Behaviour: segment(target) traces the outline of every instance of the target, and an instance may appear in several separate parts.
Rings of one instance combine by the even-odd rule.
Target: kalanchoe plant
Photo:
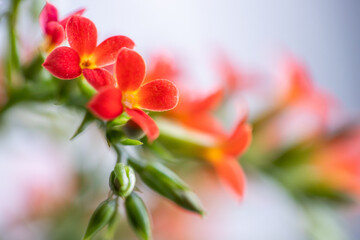
[[[156,194],[185,210],[203,216],[206,210],[190,187],[178,174],[186,161],[201,160],[240,200],[245,195],[246,179],[243,169],[266,175],[277,181],[307,213],[312,202],[331,203],[343,203],[360,197],[359,171],[360,153],[359,149],[360,135],[359,126],[350,126],[330,134],[327,130],[330,121],[328,114],[334,105],[330,98],[314,86],[304,66],[293,58],[288,58],[283,71],[287,87],[284,93],[277,95],[277,103],[263,114],[252,119],[252,124],[248,123],[248,111],[240,102],[238,97],[244,89],[254,85],[249,82],[251,78],[226,59],[220,59],[221,84],[208,93],[192,89],[192,84],[184,81],[181,70],[176,62],[160,55],[151,61],[147,72],[145,62],[141,55],[133,49],[136,45],[130,38],[120,35],[113,36],[98,44],[97,29],[92,21],[83,16],[83,8],[60,20],[55,6],[47,1],[38,18],[45,39],[39,47],[40,51],[27,62],[23,60],[17,34],[17,18],[20,0],[10,1],[8,14],[5,14],[8,31],[8,48],[4,68],[5,74],[0,74],[0,118],[8,110],[20,103],[47,103],[61,105],[72,110],[76,109],[84,114],[83,120],[71,138],[76,138],[92,123],[96,123],[104,139],[117,158],[108,178],[108,194],[98,206],[80,216],[82,220],[87,213],[89,219],[87,227],[74,224],[78,219],[70,219],[77,229],[82,228],[84,240],[106,235],[106,239],[113,239],[125,212],[129,224],[140,239],[151,239],[151,206],[142,200],[143,191],[146,186]],[[299,114],[298,109],[311,113],[318,123],[315,129],[295,142],[289,143],[285,137],[291,120],[281,121],[288,111],[295,112],[295,118],[303,120],[304,114]],[[235,99],[232,111],[237,112],[239,106],[242,111],[232,130],[228,131],[223,120],[233,120],[221,110]],[[87,197],[74,202],[76,210],[81,209],[89,195],[93,196],[93,192],[87,191]],[[84,183],[80,172],[79,185]],[[75,208],[68,208],[69,213]]]

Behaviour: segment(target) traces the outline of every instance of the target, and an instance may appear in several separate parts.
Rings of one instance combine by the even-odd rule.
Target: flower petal
[[[106,86],[110,86],[115,87],[116,85],[115,79],[112,76],[107,70],[101,68],[97,68],[95,69],[83,69],[83,74],[86,79],[95,89],[99,89],[102,87]]]
[[[218,107],[223,99],[224,95],[224,92],[222,88],[218,88],[220,89],[217,89],[208,95],[198,100],[195,100],[193,103],[192,109],[191,110],[196,112],[201,111],[209,111],[214,109]]]
[[[93,57],[95,61],[95,64],[99,67],[109,65],[115,63],[115,61],[118,55],[120,49],[124,47],[131,49],[135,46],[135,43],[129,38],[125,36],[114,36],[105,40],[98,46],[96,48],[93,54]]]
[[[177,120],[179,121],[187,127],[191,128],[197,131],[199,131],[216,136],[223,138],[225,134],[223,133],[225,132],[220,121],[213,116],[208,112],[200,112],[196,113],[192,113],[191,115],[182,115],[174,116],[176,121]]]
[[[53,48],[54,47],[61,44],[64,41],[65,37],[65,32],[63,27],[57,22],[53,21],[54,22],[49,22],[46,26],[46,32],[47,34],[50,38],[50,44]]]
[[[154,111],[164,111],[172,109],[177,105],[179,97],[178,90],[176,86],[171,82],[167,80],[154,80],[140,87],[140,88],[137,94],[138,98],[138,105],[143,109]]]
[[[143,111],[139,109],[132,109],[126,108],[125,110],[127,114],[131,116],[133,121],[140,126],[140,128],[144,131],[148,138],[150,142],[154,141],[159,135],[159,130],[154,120]]]
[[[68,47],[59,47],[52,51],[45,60],[43,66],[53,75],[58,78],[63,79],[73,79],[81,75],[81,69],[79,65],[80,63],[80,59],[76,51]]]
[[[224,142],[223,149],[226,153],[232,156],[236,157],[242,154],[247,149],[251,142],[252,136],[252,130],[250,126],[241,120],[240,122],[235,129],[230,137]]]
[[[73,15],[68,21],[66,31],[67,36],[70,47],[77,51],[80,56],[88,55],[92,54],[96,46],[97,42],[97,30],[95,24],[87,18],[77,15]]]
[[[83,9],[80,9],[71,14],[62,20],[61,19],[60,23],[63,27],[65,30],[68,20],[74,15],[82,15],[84,13],[85,9],[86,8],[81,8]]]
[[[122,94],[120,90],[116,88],[112,87],[107,87],[98,92],[98,94],[93,97],[87,105],[91,112],[98,117],[103,119],[106,120],[110,120],[115,118],[120,115],[123,111],[123,108],[121,100],[122,100]]]
[[[246,182],[245,175],[241,167],[238,162],[234,159],[233,158],[229,158],[227,159],[223,159],[223,160],[216,163],[214,165],[215,170],[221,181],[233,191],[240,200],[243,197],[245,189]]]
[[[143,59],[140,54],[139,54],[133,50],[126,48],[122,48],[119,52],[115,65],[115,73],[119,88],[123,91],[132,91],[137,90],[140,86],[144,79],[145,73],[145,63]]]
[[[47,2],[43,9],[42,10],[39,17],[40,25],[44,33],[47,34],[46,27],[49,22],[53,21],[57,22],[58,20],[58,13],[57,8],[53,5]]]

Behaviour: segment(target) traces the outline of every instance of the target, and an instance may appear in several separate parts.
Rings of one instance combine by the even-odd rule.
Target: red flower
[[[76,15],[82,15],[85,10],[86,9],[81,9],[77,11],[65,18],[61,20],[59,20],[58,16],[58,12],[57,8],[53,5],[47,2],[46,3],[46,4],[42,10],[39,17],[40,25],[44,34],[46,35],[47,46],[46,47],[47,51],[50,51],[55,47],[61,44],[65,39],[65,29],[67,22],[71,16]]]
[[[59,47],[52,51],[46,59],[43,65],[51,74],[61,79],[73,79],[80,76],[83,73],[85,77],[94,88],[98,89],[103,86],[114,84],[111,74],[101,67],[113,64],[115,61],[119,50],[124,47],[130,48],[134,48],[134,42],[126,36],[114,36],[105,40],[97,46],[97,29],[93,22],[83,16],[74,15],[68,20],[66,28],[66,33],[70,47]]]
[[[114,82],[114,84],[100,89],[97,95],[89,102],[88,106],[91,111],[100,118],[108,120],[113,119],[120,115],[125,108],[126,113],[132,117],[133,121],[137,123],[143,130],[151,141],[157,138],[159,134],[158,128],[154,121],[141,109],[152,111],[164,111],[172,109],[178,104],[178,90],[174,84],[167,80],[154,80],[143,84],[145,73],[145,63],[142,57],[136,52],[127,48],[122,48],[119,53],[115,65],[115,79],[109,74],[99,77],[99,74],[94,74],[91,79],[94,85],[101,85],[105,78],[109,78],[109,82]]]
[[[204,158],[212,164],[216,172],[219,177],[226,185],[230,187],[233,192],[240,198],[243,196],[245,187],[245,176],[243,171],[237,160],[237,158],[243,154],[246,150],[250,144],[252,136],[252,131],[250,125],[246,123],[246,117],[243,117],[238,123],[232,133],[228,135],[218,136],[217,144],[215,146],[208,148],[204,151]]]

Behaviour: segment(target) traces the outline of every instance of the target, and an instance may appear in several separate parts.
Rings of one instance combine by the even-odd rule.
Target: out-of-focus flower
[[[198,97],[200,96],[194,92],[186,91],[181,91],[181,97],[178,106],[173,110],[166,113],[165,116],[174,120],[189,128],[206,133],[218,135],[223,135],[224,130],[219,120],[214,117],[212,112],[219,106],[223,98],[223,89],[216,89],[216,90],[202,97]]]
[[[217,140],[215,145],[211,147],[205,149],[203,153],[203,157],[213,166],[217,174],[222,181],[240,198],[243,196],[245,185],[245,176],[242,169],[239,164],[237,159],[244,153],[250,144],[252,136],[251,128],[249,124],[246,123],[246,116],[243,116],[237,124],[234,130],[229,134],[217,135],[216,138]]]
[[[221,82],[223,85],[226,93],[231,94],[242,91],[247,90],[256,86],[259,82],[260,76],[256,73],[248,73],[238,66],[237,66],[224,54],[219,54],[217,58],[216,65],[217,69],[219,73]]]
[[[132,40],[125,36],[114,36],[105,40],[97,46],[97,30],[95,24],[87,18],[77,15],[73,15],[68,21],[66,27],[66,34],[70,47],[65,46],[59,47],[53,50],[46,59],[43,65],[48,71],[56,77],[67,80],[77,78],[83,73],[84,76],[95,89],[108,85],[115,84],[115,82],[111,82],[113,79],[110,73],[101,67],[114,64],[119,50],[124,47],[133,48],[135,44]]]
[[[220,122],[213,116],[212,112],[220,105],[224,95],[224,92],[222,88],[218,88],[206,94],[202,94],[189,88],[189,83],[182,78],[182,71],[178,66],[176,61],[168,55],[164,54],[159,54],[151,58],[152,65],[151,65],[145,78],[145,82],[154,79],[171,79],[171,81],[175,82],[180,91],[181,96],[178,104],[176,108],[164,114],[164,116],[182,124],[184,126],[194,130],[206,133],[222,135],[224,130]]]
[[[120,115],[125,108],[126,113],[131,116],[133,121],[141,127],[151,141],[157,138],[160,133],[156,124],[142,109],[152,111],[166,111],[174,108],[178,102],[178,89],[172,82],[163,79],[151,81],[143,84],[145,73],[145,63],[142,57],[136,52],[127,48],[122,48],[119,53],[115,65],[115,79],[109,74],[107,76],[113,84],[100,89],[99,91],[89,103],[88,106],[91,111],[100,118],[108,120],[113,119]],[[92,82],[99,85],[96,81],[102,83],[104,79],[93,74]]]
[[[297,101],[305,98],[309,95],[312,94],[315,89],[313,85],[313,82],[306,69],[304,65],[298,60],[292,57],[288,56],[283,61],[281,65],[279,77],[279,90],[283,92],[278,92],[280,100],[280,105],[292,104]]]
[[[73,13],[61,20],[59,20],[57,8],[53,5],[46,1],[46,4],[42,10],[39,19],[41,28],[43,32],[46,36],[45,45],[45,50],[49,52],[54,48],[59,45],[65,40],[66,36],[65,31],[66,25],[70,17],[74,15],[82,15],[85,9],[81,9]]]
[[[320,150],[315,153],[312,163],[315,168],[317,177],[327,185],[335,189],[343,191],[355,196],[360,197],[360,126],[357,126],[338,138],[336,138],[323,146]]]

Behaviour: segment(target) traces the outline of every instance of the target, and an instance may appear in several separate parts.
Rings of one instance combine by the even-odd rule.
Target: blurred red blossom
[[[61,44],[65,40],[66,36],[65,31],[66,25],[70,17],[74,15],[82,15],[85,10],[84,8],[77,11],[73,13],[61,20],[59,20],[57,8],[53,5],[46,1],[46,4],[42,10],[39,17],[40,25],[44,34],[46,35],[45,50],[50,51],[57,46]]]

